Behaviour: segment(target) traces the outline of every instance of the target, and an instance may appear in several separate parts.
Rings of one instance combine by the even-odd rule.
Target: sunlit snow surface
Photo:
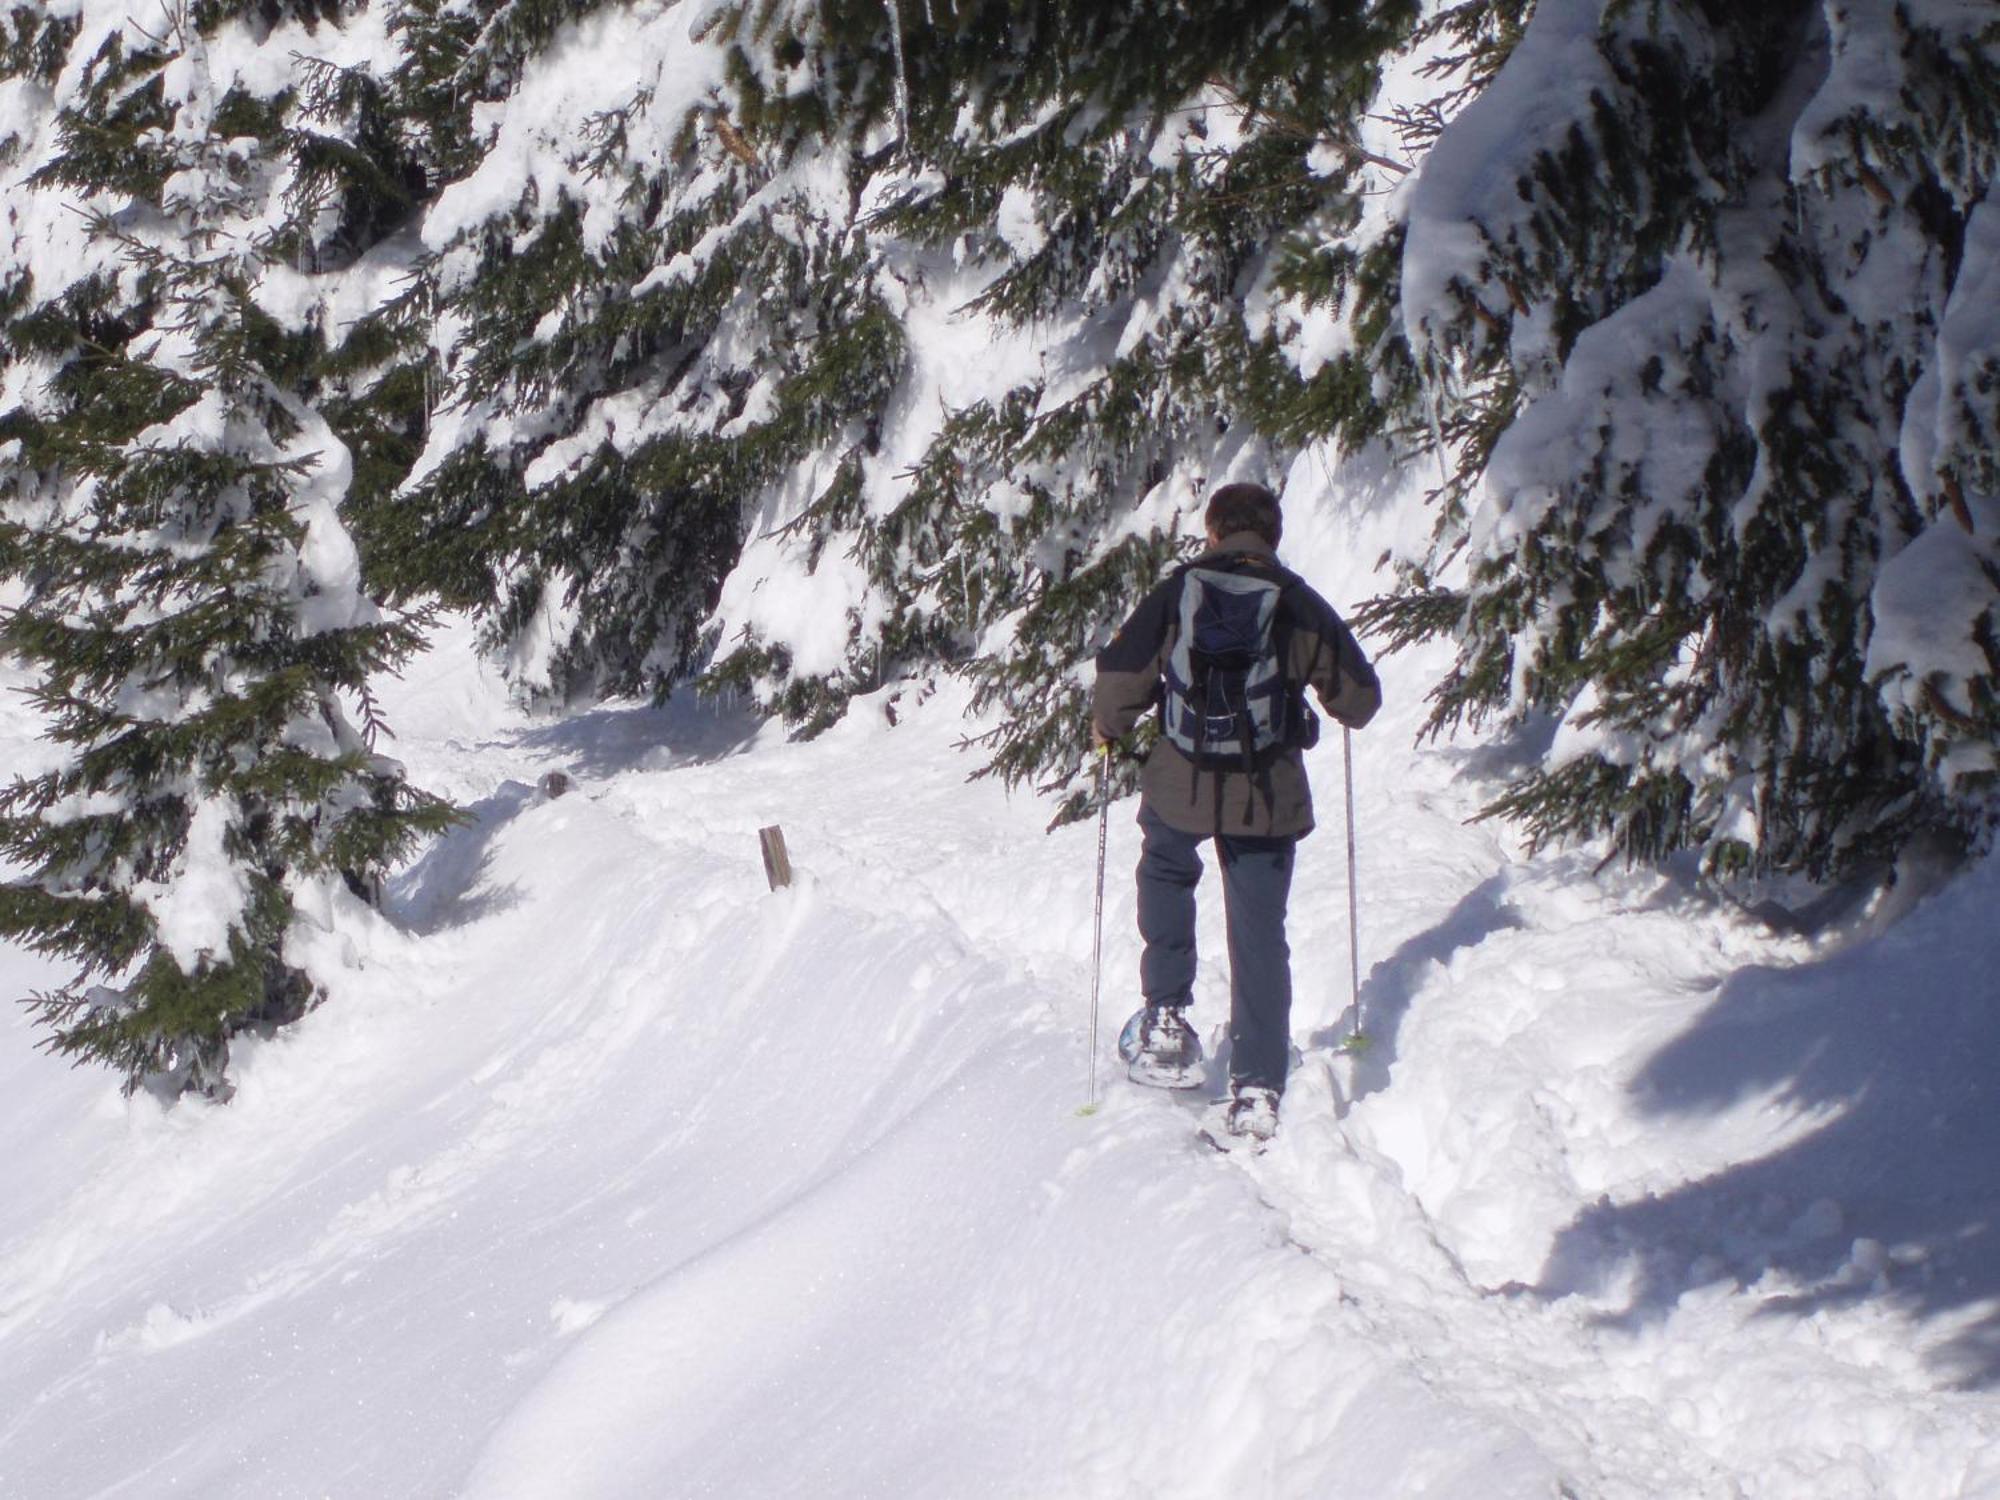
[[[2000,1257],[1994,1245],[1994,867],[1962,876],[1885,935],[1817,949],[1658,878],[1594,872],[1590,851],[1523,861],[1493,825],[1467,825],[1491,768],[1465,750],[1410,748],[1432,659],[1389,663],[1390,710],[1357,740],[1367,1060],[1335,1061],[1348,979],[1338,736],[1314,752],[1323,828],[1302,850],[1294,927],[1302,1067],[1276,1148],[1247,1165],[1196,1148],[1188,1106],[1103,1075],[1104,1109],[1083,1117],[1094,829],[1043,835],[1047,806],[966,780],[957,692],[868,700],[812,745],[693,703],[523,721],[453,632],[391,698],[400,757],[475,815],[395,882],[390,923],[347,909],[309,943],[333,998],[273,1043],[240,1046],[235,1103],[166,1109],[39,1054],[11,1006],[0,1043],[0,1495],[243,1497],[1432,1497],[1447,1500],[2000,1496]],[[1390,516],[1295,515],[1289,553],[1343,605],[1363,593]],[[1131,807],[1111,819],[1105,1052],[1134,995]],[[1197,1017],[1211,1032],[1226,1011],[1218,901],[1207,902]],[[766,892],[755,830],[784,826],[800,884]],[[10,767],[44,754],[11,693],[0,726]],[[0,977],[18,995],[49,971],[5,951]],[[551,768],[577,781],[558,801],[534,789]]]

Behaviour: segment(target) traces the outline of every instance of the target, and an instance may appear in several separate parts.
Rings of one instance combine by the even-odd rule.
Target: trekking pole
[[[1090,1065],[1086,1112],[1094,1111],[1096,1103],[1097,1061],[1105,873],[1108,835],[1110,744],[1099,746],[1099,789],[1100,809],[1097,845],[1089,1032]]]
[[[1347,1046],[1351,1051],[1362,1046],[1360,973],[1358,939],[1358,905],[1355,813],[1351,730],[1343,725],[1343,747],[1345,794],[1347,860],[1347,884],[1350,936],[1351,1004],[1352,1024]]]

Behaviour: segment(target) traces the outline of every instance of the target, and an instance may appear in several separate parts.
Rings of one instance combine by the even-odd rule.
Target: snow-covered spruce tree
[[[356,278],[366,276],[373,295],[354,301],[359,314],[325,320],[331,346],[320,361],[316,406],[350,455],[352,472],[342,511],[361,546],[364,576],[386,588],[406,566],[397,529],[405,517],[391,515],[385,504],[407,478],[421,453],[444,385],[433,340],[435,288],[423,262],[418,228],[439,187],[477,161],[471,138],[471,102],[456,89],[456,71],[477,32],[477,15],[453,0],[401,0],[381,8],[388,45],[346,64],[318,55],[298,60],[298,104],[290,147],[299,167],[292,189],[297,250],[322,270],[367,252]],[[431,594],[450,597],[442,584]]]
[[[48,6],[13,3],[0,12],[0,81],[22,80],[45,87],[53,84],[80,24],[77,16],[57,14]]]
[[[970,663],[985,700],[1010,711],[991,752],[1004,775],[1061,779],[1079,758],[1079,665],[1116,616],[1174,556],[1180,513],[1225,472],[1273,473],[1304,439],[1375,417],[1364,363],[1348,353],[1301,368],[1285,308],[1341,293],[1358,268],[1325,245],[1353,222],[1358,127],[1382,57],[1414,22],[1413,3],[1262,5],[1208,17],[1175,4],[917,7],[823,0],[630,6],[408,2],[397,11],[399,109],[442,143],[419,281],[355,330],[341,354],[350,393],[329,410],[360,455],[370,575],[398,593],[481,608],[518,681],[553,694],[666,687],[703,665],[709,687],[740,686],[805,730],[830,720],[854,691],[938,662]],[[951,319],[1043,346],[1032,373],[996,375],[976,397],[942,408],[908,358],[911,319]],[[407,480],[391,478],[421,428],[425,446]]]
[[[225,1096],[229,1037],[294,1018],[315,1001],[319,986],[289,953],[297,900],[310,891],[368,890],[415,839],[453,816],[368,748],[375,726],[368,680],[420,644],[412,624],[384,617],[357,592],[357,559],[336,512],[346,477],[345,453],[305,400],[320,342],[313,330],[282,327],[258,297],[292,298],[273,257],[298,258],[328,200],[286,191],[313,177],[286,124],[297,96],[265,62],[291,55],[333,5],[169,7],[160,32],[103,18],[73,32],[47,135],[22,147],[8,259],[29,271],[8,301],[0,556],[22,602],[0,618],[0,648],[33,666],[36,700],[67,760],[0,793],[0,847],[27,873],[0,888],[0,934],[78,964],[75,980],[33,1001],[55,1052],[107,1062],[137,1084]],[[361,704],[366,731],[357,733],[340,706],[342,694]]]
[[[686,5],[641,13],[624,6],[516,4],[482,7],[477,28],[456,27],[463,9],[405,14],[404,36],[425,67],[410,75],[413,97],[456,101],[470,148],[427,216],[421,288],[394,313],[405,329],[431,315],[446,384],[413,476],[371,505],[365,527],[373,575],[398,592],[480,608],[520,683],[559,697],[595,691],[664,690],[686,674],[704,645],[701,631],[747,532],[774,525],[785,506],[838,505],[869,446],[901,360],[901,328],[884,304],[854,229],[848,147],[807,134],[777,149],[749,143],[733,121],[728,39],[740,16]]]
[[[1436,541],[1375,618],[1401,639],[1446,631],[1460,642],[1458,667],[1437,689],[1433,726],[1547,716],[1559,725],[1542,760],[1495,804],[1538,839],[1601,834],[1631,858],[1696,848],[1712,870],[1837,872],[1891,852],[1919,829],[1972,833],[1991,821],[2000,725],[2000,487],[1994,459],[2000,384],[2000,205],[1992,198],[2000,131],[2000,21],[1992,7],[1945,1],[1720,5],[1687,0],[1544,0],[1484,93],[1445,127],[1408,202],[1400,305],[1429,408],[1455,424],[1457,473],[1441,488]]]
[[[1299,307],[1345,297],[1360,264],[1339,242],[1355,223],[1360,121],[1376,95],[1380,63],[1415,23],[1415,4],[1269,3],[1206,9],[1158,0],[1090,5],[803,3],[752,8],[762,28],[737,54],[743,134],[786,142],[830,117],[872,149],[868,243],[912,301],[962,294],[961,318],[978,317],[1041,349],[1032,371],[944,414],[914,463],[800,517],[824,555],[862,560],[878,610],[854,623],[846,665],[824,677],[809,701],[830,704],[912,662],[963,661],[981,703],[1006,710],[986,745],[992,771],[1065,787],[1084,753],[1083,665],[1114,623],[1181,550],[1182,520],[1205,486],[1234,473],[1277,478],[1300,443],[1335,432],[1357,442],[1382,418],[1363,359],[1349,351],[1305,365],[1292,343]],[[721,674],[770,663],[747,652],[724,661]]]

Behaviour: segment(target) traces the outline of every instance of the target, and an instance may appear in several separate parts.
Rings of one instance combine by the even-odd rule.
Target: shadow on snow
[[[553,763],[584,781],[604,780],[628,771],[659,771],[721,759],[746,749],[765,722],[743,706],[701,698],[689,690],[659,705],[614,702],[520,731],[514,741],[532,758]]]
[[[387,882],[386,913],[407,929],[423,936],[472,922],[515,906],[519,896],[514,886],[489,886],[484,878],[491,860],[491,846],[502,829],[528,807],[541,800],[537,790],[517,781],[506,781],[488,797],[464,809],[467,822],[441,837],[421,858]]]
[[[1893,1306],[1915,1320],[1954,1316],[1970,1320],[1932,1353],[1942,1375],[1968,1388],[2000,1384],[2000,1181],[1991,1170],[2000,1142],[2000,1096],[1991,1079],[2000,1054],[2000,1010],[1991,915],[2000,904],[2000,856],[1966,873],[1886,932],[1807,965],[1738,970],[1691,1029],[1655,1055],[1632,1086],[1642,1114],[1688,1117],[1769,1095],[1787,1112],[1826,1116],[1824,1124],[1787,1147],[1662,1194],[1589,1208],[1556,1239],[1539,1290],[1555,1296],[1604,1289],[1629,1276],[1630,1303],[1609,1321],[1634,1325],[1666,1316],[1686,1290],[1727,1280],[1746,1290],[1774,1271],[1786,1286],[1763,1304],[1768,1315],[1798,1315],[1866,1299]]]
[[[1387,1087],[1397,1054],[1402,1021],[1433,967],[1447,963],[1456,952],[1478,946],[1494,933],[1521,925],[1518,916],[1505,904],[1506,876],[1493,875],[1462,897],[1445,919],[1402,943],[1393,954],[1373,965],[1361,988],[1362,1031],[1367,1043],[1355,1058],[1353,1097],[1354,1101]],[[1351,1006],[1332,1025],[1312,1034],[1309,1045],[1315,1049],[1337,1048],[1347,1041],[1354,1026]]]
[[[599,782],[633,770],[664,770],[723,758],[747,748],[764,722],[745,708],[701,700],[690,692],[663,705],[609,704],[510,734],[505,743],[520,750],[523,772],[557,768],[583,783]],[[509,779],[487,797],[466,808],[467,823],[438,840],[420,859],[388,882],[388,911],[409,929],[423,935],[466,924],[513,906],[519,898],[514,886],[489,886],[484,878],[491,861],[491,847],[502,828],[544,796],[537,788]]]

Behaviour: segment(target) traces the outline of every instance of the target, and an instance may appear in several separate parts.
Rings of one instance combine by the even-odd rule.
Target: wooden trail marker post
[[[781,828],[777,824],[759,829],[759,839],[765,871],[770,889],[774,891],[791,884],[792,874],[789,858]]]

